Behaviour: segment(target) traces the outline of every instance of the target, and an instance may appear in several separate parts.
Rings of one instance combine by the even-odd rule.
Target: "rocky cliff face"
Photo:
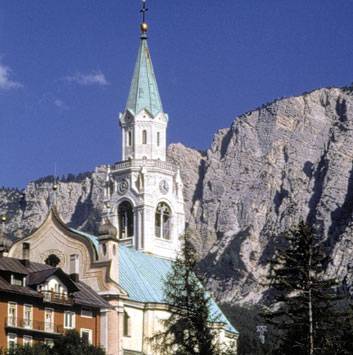
[[[301,219],[314,224],[320,229],[329,244],[333,262],[327,272],[337,274],[351,282],[351,269],[353,265],[353,150],[353,89],[334,89],[317,90],[303,95],[279,100],[236,118],[231,127],[217,132],[209,150],[204,154],[179,144],[171,145],[168,150],[169,158],[180,165],[184,183],[187,220],[201,255],[200,265],[208,280],[209,286],[222,302],[259,301],[263,290],[260,285],[266,274],[268,258],[273,254],[273,237]],[[74,227],[94,232],[102,207],[103,180],[98,174],[92,173],[70,178],[61,182],[57,198],[59,211],[65,221]],[[7,229],[19,237],[27,234],[39,225],[46,215],[50,201],[51,182],[49,178],[30,183],[24,191],[0,189],[0,213],[6,210],[10,217]]]

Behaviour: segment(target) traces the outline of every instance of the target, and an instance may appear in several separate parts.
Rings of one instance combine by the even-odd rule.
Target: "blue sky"
[[[0,185],[23,187],[30,181],[39,177],[53,174],[56,163],[58,175],[89,171],[99,164],[114,162],[120,160],[120,133],[117,123],[118,113],[124,109],[139,43],[139,0],[64,0],[56,1],[34,0],[0,0]],[[280,97],[300,94],[318,87],[347,85],[353,82],[353,0],[149,0],[149,44],[164,106],[170,117],[169,142],[179,142],[202,149],[208,148],[217,129],[229,126],[237,115]]]

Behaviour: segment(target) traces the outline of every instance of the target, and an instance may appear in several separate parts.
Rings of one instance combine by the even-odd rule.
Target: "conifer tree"
[[[152,339],[155,349],[160,351],[164,354],[187,355],[218,355],[222,353],[218,348],[214,333],[210,326],[210,313],[209,309],[210,299],[204,289],[194,272],[197,263],[195,250],[187,235],[182,236],[182,243],[181,252],[173,263],[171,271],[167,278],[165,285],[165,301],[170,307],[170,317],[163,322],[164,331],[157,334]]]
[[[330,260],[326,255],[322,242],[311,227],[301,222],[298,226],[287,232],[278,247],[274,258],[271,262],[270,285],[274,293],[274,305],[265,317],[272,326],[277,329],[278,349],[274,354],[321,355],[328,354],[333,355],[341,342],[338,329],[340,322],[347,323],[347,318],[344,313],[338,311],[337,305],[340,300],[336,293],[337,280],[324,277],[324,269]]]

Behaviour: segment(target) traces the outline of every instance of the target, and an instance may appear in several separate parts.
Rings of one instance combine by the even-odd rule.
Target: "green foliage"
[[[36,344],[32,346],[27,345],[22,347],[21,346],[16,348],[15,350],[11,351],[8,352],[8,355],[54,355],[49,347],[44,344]]]
[[[312,228],[302,222],[292,229],[281,238],[275,257],[271,262],[270,281],[270,286],[274,292],[274,298],[272,307],[265,314],[266,321],[276,330],[272,335],[276,341],[276,348],[272,354],[310,354],[325,355],[344,354],[335,350],[344,348],[342,334],[339,330],[342,324],[349,324],[349,318],[346,312],[339,311],[344,297],[337,296],[337,280],[324,277],[324,268],[331,261],[326,255],[325,249],[319,237]]]
[[[171,273],[168,275],[164,290],[165,294],[165,302],[171,306],[170,310],[171,316],[163,322],[164,331],[157,334],[151,339],[156,350],[160,351],[164,354],[187,355],[218,355],[222,353],[218,348],[215,335],[210,326],[210,317],[209,306],[210,300],[200,282],[194,272],[197,263],[195,250],[187,235],[184,235],[182,239],[182,246],[180,254],[173,264]]]
[[[106,355],[103,349],[94,346],[86,343],[80,336],[76,331],[72,330],[67,332],[64,337],[58,338],[54,343],[53,351],[53,355],[65,354],[66,355]]]

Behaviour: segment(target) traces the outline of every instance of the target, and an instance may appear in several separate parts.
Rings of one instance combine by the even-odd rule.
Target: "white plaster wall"
[[[130,317],[130,327],[131,331],[130,336],[123,336],[122,343],[123,341],[123,349],[135,351],[142,352],[144,331],[143,322],[144,313],[143,310],[126,306],[125,305],[124,309]]]
[[[119,229],[117,214],[119,204],[126,200],[130,201],[134,208],[135,219],[134,224],[134,237],[133,244],[137,249],[163,257],[174,259],[180,246],[179,236],[184,232],[185,225],[184,204],[182,192],[182,185],[178,180],[178,172],[161,168],[153,161],[151,161],[152,166],[134,167],[127,168],[123,166],[117,169],[112,168],[111,177],[117,184],[124,179],[129,182],[129,190],[123,195],[119,195],[116,190],[111,197],[110,203],[113,207],[113,211],[110,220]],[[171,219],[171,236],[170,240],[166,240],[156,237],[155,228],[155,214],[157,206],[160,202],[165,202],[170,208],[172,212]],[[168,183],[169,189],[167,193],[162,193],[160,189],[160,183],[164,180]]]
[[[165,161],[166,159],[166,132],[168,120],[168,116],[162,112],[155,117],[152,117],[147,111],[143,110],[134,117],[129,112],[125,112],[120,115],[120,122],[122,138],[122,160],[128,160],[129,158],[136,159],[158,159]],[[131,147],[128,145],[127,132],[131,130],[133,139]],[[142,135],[143,130],[146,130],[147,134],[147,144],[143,144]],[[160,146],[157,145],[157,132],[160,132]]]
[[[67,294],[67,288],[56,276],[52,276],[46,280],[48,281],[44,283],[43,286],[44,286],[43,289],[49,291],[57,292],[60,285],[61,293]]]

